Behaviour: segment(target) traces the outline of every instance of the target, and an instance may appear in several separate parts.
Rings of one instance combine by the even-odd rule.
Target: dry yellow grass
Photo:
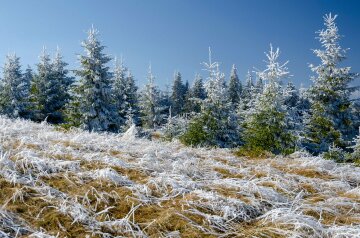
[[[0,128],[2,144],[0,163],[0,205],[4,211],[11,212],[17,219],[6,218],[7,223],[0,223],[0,230],[4,224],[16,226],[18,221],[23,221],[22,226],[27,227],[28,231],[19,233],[17,237],[25,237],[35,231],[59,237],[217,237],[311,237],[315,238],[340,236],[343,231],[353,235],[360,230],[360,197],[356,186],[360,183],[357,167],[337,165],[320,158],[292,155],[288,158],[260,157],[255,158],[234,156],[231,151],[219,149],[201,149],[187,148],[175,143],[162,142],[158,140],[151,141],[138,139],[127,141],[116,135],[57,130],[50,126],[16,121],[0,118],[5,126]],[[9,233],[11,238],[16,233]]]

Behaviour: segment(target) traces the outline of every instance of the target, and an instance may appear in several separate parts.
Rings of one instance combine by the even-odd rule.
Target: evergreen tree
[[[199,113],[201,109],[201,105],[202,101],[206,98],[206,92],[203,84],[202,77],[198,74],[196,74],[195,77],[194,82],[192,87],[188,89],[186,94],[185,97],[185,102],[184,111],[189,114]]]
[[[198,74],[196,74],[192,91],[192,95],[194,99],[195,98],[203,100],[206,98],[206,93],[203,82],[202,77]]]
[[[242,99],[244,108],[244,110],[248,109],[250,107],[250,103],[253,98],[252,96],[254,88],[253,77],[249,70],[246,76],[246,83],[243,89],[242,95]]]
[[[233,106],[235,107],[239,104],[241,96],[242,88],[242,86],[237,74],[237,70],[235,66],[236,65],[233,65],[231,70],[229,86],[228,91],[229,99]]]
[[[159,117],[158,124],[161,125],[165,124],[168,120],[171,115],[172,117],[171,104],[172,106],[171,94],[168,86],[167,86],[165,91],[160,90],[159,104],[158,109],[160,117],[159,115]]]
[[[125,131],[133,124],[140,125],[137,89],[134,79],[131,73],[128,68],[124,66],[122,59],[118,62],[115,58],[115,66],[113,76],[113,97],[115,110],[117,114],[117,124],[119,128]]]
[[[238,126],[236,115],[232,112],[230,103],[228,101],[228,95],[227,97],[228,90],[226,87],[224,74],[219,69],[219,62],[212,62],[211,53],[209,48],[209,63],[203,63],[207,72],[208,70],[209,76],[207,82],[205,83],[205,87],[207,98],[202,101],[201,108],[201,112],[190,121],[187,131],[181,136],[180,140],[187,145],[200,145],[226,147],[234,147],[240,143],[239,134],[240,130]]]
[[[294,137],[289,131],[289,127],[287,124],[288,116],[284,107],[284,103],[283,94],[281,86],[281,79],[287,77],[289,73],[286,67],[287,62],[281,66],[278,62],[278,58],[280,53],[278,48],[275,52],[270,44],[270,52],[266,55],[268,60],[267,63],[267,67],[264,71],[258,72],[258,77],[264,79],[268,82],[261,95],[260,94],[256,100],[255,109],[248,117],[245,118],[244,128],[245,126],[244,139],[248,148],[254,150],[263,150],[275,153],[290,153],[294,148]]]
[[[181,75],[180,72],[176,72],[174,75],[174,80],[172,88],[171,103],[171,110],[172,116],[175,116],[182,113],[185,101],[186,88],[182,81]]]
[[[246,82],[243,88],[241,96],[241,99],[238,105],[237,112],[241,125],[244,122],[245,118],[249,116],[254,110],[255,102],[258,97],[258,94],[256,90],[253,81],[253,77],[249,70],[246,75]],[[261,92],[260,92],[258,93],[263,93]]]
[[[134,78],[130,71],[128,70],[125,83],[125,94],[124,92],[125,98],[125,110],[127,125],[131,122],[131,124],[139,125],[141,124],[140,117],[140,111],[138,103],[138,89],[135,83]],[[126,129],[128,128],[123,128]]]
[[[189,82],[187,79],[184,86],[184,88],[183,92],[184,90],[183,94],[185,95],[189,92],[190,88]]]
[[[23,81],[24,93],[23,97],[24,101],[26,101],[25,105],[26,111],[25,109],[24,114],[22,117],[28,119],[32,119],[33,117],[33,112],[32,110],[33,106],[31,100],[31,84],[33,80],[34,76],[32,68],[28,65],[23,76]]]
[[[32,115],[32,119],[36,121],[41,121],[46,120],[51,123],[60,123],[64,121],[64,113],[65,105],[69,102],[70,98],[69,90],[70,86],[73,82],[73,78],[68,76],[68,70],[66,69],[67,63],[63,61],[63,58],[58,49],[53,60],[51,60],[49,55],[44,47],[39,59],[41,60],[37,65],[37,73],[32,77],[31,90],[31,98],[33,111]]]
[[[115,65],[113,75],[113,95],[114,105],[117,115],[116,120],[117,118],[117,122],[118,128],[119,128],[123,126],[126,120],[127,107],[126,102],[126,93],[125,95],[126,87],[126,82],[127,78],[126,77],[127,69],[124,65],[122,59],[121,59],[119,63],[117,59],[115,59]]]
[[[309,98],[311,102],[310,116],[307,121],[306,132],[304,144],[311,153],[317,154],[327,151],[330,146],[345,148],[350,144],[348,143],[354,135],[354,129],[352,121],[350,95],[356,89],[349,86],[350,82],[355,79],[358,75],[350,72],[351,68],[347,67],[342,68],[338,66],[345,58],[346,50],[342,49],[339,44],[340,36],[335,22],[336,16],[328,15],[324,16],[324,24],[326,28],[318,32],[320,42],[323,48],[314,50],[315,55],[320,58],[321,64],[317,66],[310,65],[311,70],[317,75],[312,77],[313,85],[309,90]]]
[[[109,67],[105,65],[112,59],[103,53],[104,47],[98,39],[98,31],[93,28],[91,28],[88,33],[88,39],[82,42],[82,47],[84,48],[85,54],[80,56],[79,60],[81,65],[79,69],[74,72],[81,78],[74,88],[72,101],[70,107],[70,122],[74,125],[80,125],[85,129],[91,131],[114,131],[118,129],[116,125],[117,117],[111,104],[112,94],[111,81],[112,75],[109,71]]]
[[[10,117],[14,118],[21,117],[28,118],[29,94],[29,89],[30,87],[28,79],[22,75],[20,62],[20,58],[15,55],[17,54],[7,54],[3,70],[3,78],[1,83],[0,108],[1,113],[5,114]]]
[[[287,117],[288,121],[287,123],[289,126],[289,131],[290,129],[295,136],[299,139],[298,144],[301,148],[301,135],[304,129],[304,119],[308,112],[309,108],[309,102],[306,97],[304,89],[298,90],[292,82],[289,82],[285,88],[283,94],[284,100],[284,104],[287,112],[289,116]]]
[[[145,86],[144,90],[142,91],[140,105],[142,117],[142,124],[146,127],[150,128],[154,128],[155,126],[160,124],[162,120],[163,119],[161,115],[160,96],[160,92],[154,82],[155,78],[152,72],[151,66],[149,66],[148,74],[147,78],[148,82]]]
[[[73,77],[68,76],[69,72],[66,68],[68,64],[64,61],[59,49],[57,49],[55,56],[52,62],[52,75],[51,80],[48,84],[48,92],[47,99],[50,105],[48,110],[51,112],[52,118],[48,118],[48,121],[57,123],[64,122],[64,112],[65,106],[70,100],[70,95],[69,90],[74,81]]]
[[[39,122],[45,120],[49,115],[47,114],[52,112],[48,110],[53,106],[48,103],[48,93],[53,92],[53,90],[49,91],[50,82],[52,81],[52,68],[50,56],[47,52],[45,47],[44,47],[39,57],[39,62],[37,65],[37,71],[34,75],[31,84],[31,99],[33,108],[33,117],[32,119]],[[54,92],[58,94],[60,87]]]
[[[254,87],[254,90],[253,90],[256,94],[260,94],[262,93],[264,88],[263,79],[260,77],[258,77],[256,81],[256,83]]]

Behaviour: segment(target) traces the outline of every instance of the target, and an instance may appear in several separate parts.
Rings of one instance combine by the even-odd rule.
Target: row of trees
[[[104,53],[104,47],[98,39],[98,32],[93,28],[89,30],[88,37],[82,44],[85,53],[79,57],[80,67],[73,71],[75,77],[70,76],[59,50],[52,59],[44,48],[35,73],[29,66],[23,74],[21,70],[20,59],[14,54],[8,55],[3,70],[0,92],[0,111],[12,118],[20,117],[37,121],[46,120],[51,123],[79,127],[92,131],[106,131],[117,132],[126,130],[132,124],[146,128],[163,130],[165,139],[177,138],[188,145],[231,147],[243,146],[246,150],[257,151],[269,151],[275,153],[287,153],[303,148],[315,154],[326,152],[330,155],[351,149],[359,128],[359,105],[349,97],[357,88],[349,85],[359,75],[350,72],[350,67],[343,68],[338,65],[345,59],[345,51],[339,44],[340,36],[335,22],[336,16],[325,15],[325,29],[318,32],[322,48],[313,52],[322,60],[318,66],[310,65],[311,69],[314,73],[313,84],[309,89],[297,89],[291,82],[284,86],[283,80],[290,77],[287,62],[279,64],[280,51],[270,46],[270,50],[266,55],[266,66],[264,70],[257,70],[254,75],[248,71],[244,86],[239,78],[234,64],[232,68],[229,82],[221,71],[218,62],[213,62],[209,48],[209,62],[202,63],[209,76],[203,81],[200,75],[196,75],[192,87],[186,80],[185,84],[179,72],[175,73],[171,91],[162,91],[155,85],[155,79],[150,65],[147,77],[148,81],[143,90],[139,91],[131,73],[121,60],[116,59],[112,70],[107,64],[113,59]]]

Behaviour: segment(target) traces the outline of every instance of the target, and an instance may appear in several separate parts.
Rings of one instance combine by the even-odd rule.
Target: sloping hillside
[[[133,139],[131,131],[126,136],[90,133],[78,131],[63,132],[51,126],[19,120],[13,121],[0,117],[1,156],[0,161],[0,237],[207,237],[360,237],[360,169],[351,165],[338,165],[332,162],[298,153],[285,158],[253,159],[236,157],[227,149],[193,149],[174,143]]]

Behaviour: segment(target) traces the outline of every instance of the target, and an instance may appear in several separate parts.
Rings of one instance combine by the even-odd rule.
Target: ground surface
[[[287,158],[253,159],[236,157],[228,149],[197,149],[187,148],[177,143],[171,143],[134,139],[131,132],[124,136],[89,133],[77,131],[64,132],[48,125],[17,120],[13,121],[0,117],[0,237],[222,237],[360,237],[360,169],[350,165],[340,165],[301,153],[293,154]]]

